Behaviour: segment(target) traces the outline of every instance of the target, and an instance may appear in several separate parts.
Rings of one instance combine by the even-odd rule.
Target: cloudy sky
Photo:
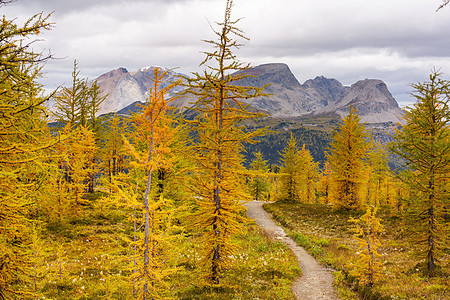
[[[273,62],[286,63],[301,83],[319,75],[336,79],[345,85],[350,85],[361,79],[375,78],[384,80],[396,99],[402,106],[412,101],[410,83],[424,81],[435,66],[450,78],[450,6],[435,12],[442,0],[378,0],[374,1],[346,0],[234,0],[233,18],[243,18],[238,24],[250,39],[237,53],[239,60],[256,65]],[[47,50],[60,59],[50,61],[45,65],[43,82],[49,90],[69,82],[74,59],[78,60],[82,75],[91,79],[116,68],[124,67],[131,71],[150,65],[169,67],[178,67],[178,72],[187,73],[200,70],[198,66],[204,57],[201,52],[210,49],[201,40],[214,38],[209,23],[222,20],[226,0],[19,0],[0,8],[0,13],[17,20],[20,24],[30,16],[38,12],[53,13],[50,20],[54,23],[54,28],[40,36],[41,41],[34,46],[36,51]]]

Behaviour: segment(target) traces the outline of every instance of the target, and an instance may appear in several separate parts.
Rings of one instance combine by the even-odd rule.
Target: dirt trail
[[[283,229],[274,222],[266,211],[262,207],[264,202],[260,201],[253,201],[246,204],[247,210],[247,215],[252,219],[264,230],[271,236],[276,239],[283,241],[294,253],[297,257],[302,271],[302,276],[295,281],[292,288],[297,299],[306,300],[330,300],[339,299],[333,287],[333,277],[330,270],[318,264],[316,260],[301,247],[297,245],[291,238],[287,237]]]

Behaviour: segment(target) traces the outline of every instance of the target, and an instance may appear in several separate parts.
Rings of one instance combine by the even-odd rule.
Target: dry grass
[[[35,299],[133,299],[132,283],[129,277],[131,270],[127,243],[120,235],[131,230],[120,212],[105,212],[97,210],[93,206],[85,208],[84,218],[74,219],[69,224],[54,224],[47,229],[40,261],[37,286],[39,296]],[[178,250],[169,264],[178,270],[168,279],[168,299],[293,299],[291,288],[293,280],[301,274],[295,255],[283,244],[270,239],[253,223],[247,225],[243,233],[235,237],[235,241],[240,247],[235,258],[235,264],[226,271],[219,287],[212,288],[204,285],[198,272],[198,255],[191,237],[180,235],[173,246]]]
[[[289,230],[292,237],[320,261],[340,271],[337,275],[339,279],[336,285],[346,285],[353,291],[359,291],[359,296],[365,299],[450,299],[450,276],[449,272],[450,258],[448,251],[441,260],[441,268],[439,276],[429,277],[422,273],[417,267],[418,261],[411,254],[413,245],[408,244],[403,232],[402,219],[391,215],[387,212],[381,212],[381,217],[386,231],[380,238],[382,245],[379,252],[381,256],[380,261],[382,265],[377,284],[371,289],[359,286],[357,279],[349,275],[357,258],[358,246],[352,235],[351,226],[348,221],[349,217],[358,218],[363,212],[334,211],[330,206],[318,204],[281,203],[265,204],[265,209],[272,213],[273,217]],[[341,290],[341,296],[345,299],[354,297],[351,291]]]

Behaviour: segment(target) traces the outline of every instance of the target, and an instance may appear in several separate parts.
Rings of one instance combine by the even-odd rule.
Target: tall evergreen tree
[[[365,139],[366,135],[366,131],[358,116],[354,107],[350,107],[349,114],[342,119],[340,125],[333,132],[333,139],[329,147],[329,151],[327,154],[327,158],[332,170],[333,202],[341,208],[348,209],[357,209],[362,208],[365,197],[365,184],[367,175],[366,160],[368,145]]]
[[[431,274],[436,270],[436,266],[444,248],[448,247],[448,226],[444,223],[443,218],[449,202],[450,147],[449,108],[450,82],[442,79],[439,72],[434,71],[430,75],[430,81],[422,83],[413,84],[415,91],[413,95],[417,101],[405,114],[406,125],[396,133],[394,142],[391,148],[393,152],[401,156],[406,163],[406,171],[402,173],[402,179],[408,186],[411,192],[411,196],[407,210],[410,223],[409,231],[416,247],[418,256],[425,260],[427,269]]]
[[[192,123],[198,143],[192,146],[197,167],[193,172],[195,176],[195,186],[198,203],[195,225],[202,231],[203,237],[202,241],[204,274],[208,282],[212,284],[219,284],[219,280],[223,271],[230,263],[232,255],[236,248],[232,241],[232,236],[241,230],[241,212],[243,208],[240,202],[250,197],[245,193],[243,179],[245,172],[243,165],[243,142],[251,142],[257,132],[246,132],[239,122],[255,115],[246,110],[243,99],[260,96],[261,90],[256,88],[241,86],[232,84],[246,76],[244,72],[231,75],[232,72],[248,69],[249,66],[238,62],[232,51],[240,46],[237,40],[233,39],[232,35],[243,38],[243,32],[235,26],[239,20],[233,21],[231,18],[232,0],[227,0],[224,21],[217,24],[221,27],[221,31],[214,31],[218,41],[205,41],[215,47],[213,52],[205,52],[206,57],[201,65],[206,65],[206,69],[201,73],[194,73],[192,78],[185,78],[189,87],[188,91],[197,98],[195,107],[199,115]]]

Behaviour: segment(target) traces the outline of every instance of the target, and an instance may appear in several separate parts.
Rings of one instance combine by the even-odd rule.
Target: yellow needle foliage
[[[210,52],[205,52],[206,57],[201,65],[206,65],[206,69],[201,73],[194,73],[192,78],[186,77],[189,93],[197,98],[195,108],[198,115],[191,123],[195,142],[192,146],[193,156],[196,166],[192,171],[194,177],[193,184],[197,202],[197,210],[194,217],[194,224],[200,231],[201,237],[203,275],[210,284],[218,285],[224,270],[230,266],[236,246],[232,241],[232,236],[240,231],[244,219],[242,215],[243,208],[239,201],[250,199],[245,190],[243,179],[246,171],[242,164],[243,160],[243,142],[250,142],[259,133],[246,131],[238,122],[256,116],[246,110],[243,100],[261,95],[261,89],[257,89],[238,85],[238,81],[247,76],[243,70],[249,67],[237,61],[232,50],[241,46],[232,36],[244,38],[242,31],[235,26],[238,21],[231,21],[232,1],[227,1],[224,21],[216,24],[221,27],[221,31],[214,31],[218,41],[205,41],[213,46],[214,50]]]
[[[300,187],[302,179],[301,176],[302,174],[300,168],[301,157],[300,154],[295,136],[291,133],[290,139],[288,144],[284,150],[280,153],[281,157],[280,161],[282,166],[280,170],[280,177],[281,187],[280,200],[285,200],[293,202],[296,201],[300,201]]]
[[[303,145],[302,149],[299,153],[300,159],[299,163],[302,181],[301,179],[301,201],[305,203],[315,203],[316,199],[315,200],[316,188],[316,183],[319,177],[319,163],[315,162],[309,150]]]
[[[263,154],[259,151],[254,153],[255,159],[251,162],[250,166],[250,176],[251,174],[249,185],[250,193],[254,200],[258,201],[270,199],[270,184],[268,178],[269,168],[267,164],[267,161],[263,159]]]
[[[153,84],[148,101],[143,105],[143,111],[133,116],[134,130],[129,139],[124,137],[125,147],[132,158],[127,174],[110,174],[112,185],[112,190],[132,215],[133,225],[133,236],[128,237],[132,251],[132,262],[130,280],[133,286],[133,294],[140,299],[160,299],[166,297],[170,294],[170,287],[166,282],[168,276],[174,272],[170,262],[173,258],[174,249],[170,243],[173,229],[172,220],[174,209],[173,201],[165,196],[155,179],[160,169],[170,170],[176,157],[172,148],[177,135],[165,96],[166,92],[172,88],[173,84],[162,87],[162,83],[167,74],[156,68],[152,79]]]
[[[24,284],[33,282],[31,258],[28,253],[33,227],[31,213],[34,207],[36,198],[34,193],[39,183],[35,170],[36,164],[42,157],[43,150],[51,145],[54,141],[45,139],[44,120],[45,116],[42,104],[46,99],[40,96],[42,92],[41,85],[37,83],[40,73],[39,63],[48,59],[32,52],[27,43],[31,43],[32,37],[51,27],[45,16],[38,14],[31,18],[21,27],[16,25],[13,20],[8,20],[3,16],[0,22],[0,200],[0,299],[10,298],[23,299],[34,298],[33,290],[25,288]]]
[[[355,107],[350,107],[349,114],[340,120],[342,122],[333,132],[333,139],[329,147],[329,151],[327,154],[327,159],[332,170],[332,202],[341,208],[349,210],[359,209],[363,207],[366,193],[365,184],[368,171],[366,165],[366,161],[368,145],[364,139],[367,134],[363,124],[359,122],[361,119],[357,114]]]
[[[439,274],[439,260],[446,255],[445,251],[449,245],[448,211],[450,195],[449,190],[450,158],[450,106],[449,102],[450,96],[450,81],[441,78],[441,73],[434,71],[429,76],[429,81],[412,85],[415,90],[413,95],[417,101],[404,115],[406,123],[401,130],[397,131],[394,142],[391,146],[391,150],[405,161],[405,170],[399,174],[402,182],[406,185],[410,194],[405,204],[407,226],[410,237],[416,248],[415,254],[422,260],[421,265],[430,275]]]
[[[378,250],[381,245],[380,241],[378,239],[378,235],[384,231],[383,227],[380,222],[381,221],[376,215],[378,208],[375,206],[367,206],[366,213],[358,219],[350,218],[350,222],[355,224],[355,238],[358,242],[359,246],[358,256],[359,256],[352,274],[356,276],[360,279],[361,284],[371,287],[376,283],[378,274],[380,267],[380,262],[377,260],[380,256]]]
[[[85,197],[87,193],[88,189],[89,180],[95,172],[95,163],[93,159],[96,151],[94,132],[81,124],[77,128],[73,128],[67,125],[63,131],[64,135],[68,136],[64,142],[59,144],[55,147],[58,154],[61,158],[58,163],[59,172],[55,176],[64,180],[58,180],[57,185],[58,191],[67,196],[64,203],[73,211],[71,212],[77,214],[81,211],[81,206],[87,204]]]

